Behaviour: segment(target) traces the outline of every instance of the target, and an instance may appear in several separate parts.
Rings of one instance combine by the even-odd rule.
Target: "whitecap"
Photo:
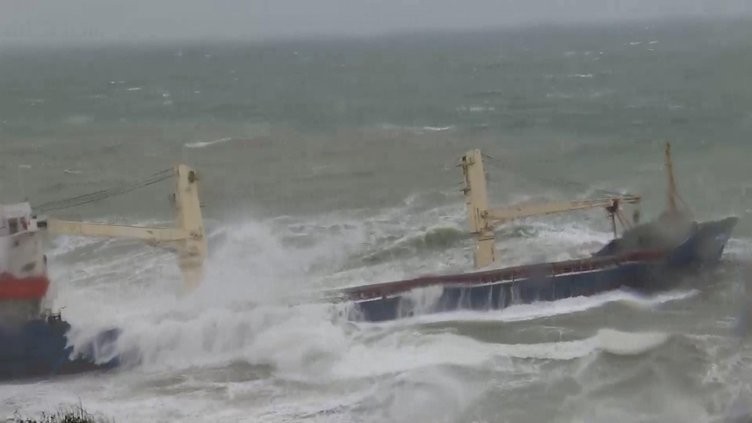
[[[527,304],[516,304],[500,310],[485,311],[463,310],[430,314],[425,314],[388,323],[364,323],[364,325],[383,326],[403,326],[419,324],[429,324],[449,322],[519,322],[577,313],[601,307],[610,303],[620,302],[635,307],[654,307],[669,302],[681,300],[697,295],[698,291],[694,290],[684,291],[671,291],[648,297],[622,290],[617,290],[590,296],[583,296],[567,298],[554,301],[544,301]]]
[[[620,331],[612,329],[600,329],[596,335],[597,347],[602,351],[617,355],[639,355],[654,349],[663,344],[670,338],[669,334],[661,332],[645,332],[633,333]]]
[[[492,106],[472,105],[468,106],[461,106],[457,108],[457,111],[462,112],[478,113],[485,112],[492,112],[496,110],[496,108]]]
[[[233,140],[233,137],[224,137],[226,138],[221,138],[208,141],[200,141],[188,143],[184,144],[185,147],[190,148],[205,148],[213,145],[225,143]]]

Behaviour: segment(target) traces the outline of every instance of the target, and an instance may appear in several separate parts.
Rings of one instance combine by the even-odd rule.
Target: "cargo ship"
[[[178,165],[164,176],[175,176],[177,181],[173,200],[177,223],[176,227],[157,228],[101,224],[37,217],[28,202],[0,206],[0,380],[40,377],[77,373],[99,369],[111,369],[121,364],[120,358],[113,353],[121,330],[114,328],[104,329],[86,344],[73,346],[66,337],[71,326],[59,313],[53,313],[50,308],[52,301],[45,249],[46,233],[80,236],[110,237],[140,239],[152,245],[165,247],[177,252],[182,275],[188,289],[196,285],[201,277],[202,264],[206,253],[206,245],[197,190],[197,173],[185,165]],[[103,197],[101,191],[91,195],[80,196],[60,204],[79,204]]]
[[[665,165],[668,178],[668,207],[656,221],[639,224],[639,213],[635,213],[631,223],[622,212],[624,205],[640,203],[640,197],[631,195],[614,196],[601,199],[531,205],[497,209],[488,208],[483,154],[477,149],[469,152],[460,159],[465,185],[464,190],[471,233],[475,237],[474,258],[476,271],[456,274],[425,276],[404,280],[341,288],[324,292],[324,297],[331,301],[349,303],[348,317],[353,320],[379,322],[426,314],[462,310],[499,310],[514,304],[543,303],[573,297],[591,295],[613,290],[624,289],[648,294],[675,287],[687,277],[713,268],[719,261],[739,218],[732,216],[715,221],[701,222],[694,221],[687,210],[678,206],[681,201],[674,178],[670,144],[666,144]],[[615,239],[588,257],[581,259],[499,268],[495,244],[495,226],[519,218],[545,215],[604,207],[611,221]],[[622,235],[617,235],[617,221],[625,228]]]
[[[457,274],[424,276],[413,279],[334,289],[320,293],[327,302],[346,302],[349,306],[349,318],[358,321],[387,321],[421,314],[463,310],[498,310],[514,304],[550,301],[626,288],[646,292],[669,289],[686,277],[716,266],[737,221],[736,217],[706,222],[694,222],[686,211],[678,208],[669,145],[666,146],[666,166],[669,179],[668,210],[654,222],[640,224],[636,216],[630,222],[622,214],[623,206],[639,204],[640,196],[622,195],[599,199],[493,209],[488,207],[483,156],[479,150],[469,151],[460,161],[465,181],[464,192],[471,232],[475,239],[474,256],[475,271]],[[131,238],[176,252],[186,289],[190,290],[201,282],[207,249],[198,191],[198,174],[186,165],[179,165],[126,188],[95,192],[52,204],[65,206],[83,204],[152,184],[167,177],[176,177],[176,187],[172,199],[176,221],[174,227],[160,228],[114,225],[37,217],[28,203],[0,206],[0,380],[49,376],[118,367],[124,362],[116,353],[120,329],[104,329],[85,345],[71,345],[67,337],[71,326],[61,315],[50,310],[51,301],[43,237],[45,233],[83,236]],[[589,257],[584,259],[500,268],[495,246],[497,225],[528,216],[539,216],[603,207],[611,219],[615,239]],[[617,220],[626,230],[617,237]]]

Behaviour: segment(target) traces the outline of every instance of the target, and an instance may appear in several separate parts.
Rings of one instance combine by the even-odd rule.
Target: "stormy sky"
[[[0,0],[0,42],[44,42],[130,40],[215,39],[222,38],[259,40],[317,35],[362,35],[430,29],[471,29],[548,22],[566,23],[644,19],[684,16],[706,16],[752,14],[752,0],[216,0],[212,1],[196,0]]]

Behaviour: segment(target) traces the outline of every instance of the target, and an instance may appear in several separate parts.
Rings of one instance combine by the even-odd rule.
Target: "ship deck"
[[[659,251],[638,251],[614,256],[596,257],[518,266],[464,273],[441,275],[426,275],[411,279],[340,288],[329,292],[330,298],[343,301],[362,301],[395,296],[415,289],[435,286],[448,287],[464,287],[511,283],[534,278],[547,278],[575,274],[581,274],[598,271],[633,262],[647,262],[658,261],[666,256],[666,251]]]

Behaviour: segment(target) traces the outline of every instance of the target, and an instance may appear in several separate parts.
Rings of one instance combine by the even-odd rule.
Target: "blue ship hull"
[[[350,313],[350,319],[377,322],[413,316],[417,313],[434,313],[461,310],[487,310],[502,309],[513,304],[552,301],[572,297],[587,296],[608,291],[626,288],[646,293],[669,289],[677,285],[685,277],[713,267],[719,262],[728,239],[738,219],[732,217],[718,221],[703,223],[683,242],[675,248],[663,253],[645,253],[635,252],[621,256],[610,255],[611,244],[590,259],[553,263],[456,275],[429,277],[356,288],[346,290],[344,294],[355,301]],[[429,304],[421,304],[407,292],[413,289],[441,285],[441,293]]]
[[[0,380],[40,377],[78,373],[92,370],[113,368],[119,364],[117,358],[104,363],[95,362],[96,351],[102,351],[113,347],[120,332],[114,328],[101,333],[74,356],[73,347],[68,345],[67,334],[71,326],[57,316],[34,319],[19,326],[7,327],[0,327]]]

